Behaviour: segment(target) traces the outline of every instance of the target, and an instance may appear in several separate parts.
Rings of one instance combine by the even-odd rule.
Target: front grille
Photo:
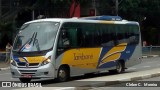
[[[21,74],[30,74],[34,75],[37,71],[38,70],[19,70]]]
[[[26,66],[26,63],[17,63],[19,67],[20,66]]]
[[[29,63],[29,66],[38,66],[40,64],[38,63]]]
[[[27,67],[25,66],[30,67],[35,67],[39,65],[39,63],[30,63],[27,65],[26,66],[27,63],[17,63],[19,67]]]

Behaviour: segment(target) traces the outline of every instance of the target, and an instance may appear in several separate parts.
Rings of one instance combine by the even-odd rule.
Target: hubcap
[[[59,72],[59,76],[62,80],[63,79],[66,77],[66,74],[64,70],[60,70]]]
[[[117,67],[117,71],[120,72],[121,72],[121,70],[122,68],[120,63],[118,63],[116,67]]]

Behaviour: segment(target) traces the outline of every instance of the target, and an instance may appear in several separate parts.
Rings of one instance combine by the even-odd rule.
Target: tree
[[[140,6],[141,0],[123,0],[121,4],[119,6],[119,15],[121,15],[127,19],[129,20],[133,20],[140,21],[143,16],[142,11],[141,13],[142,9]]]
[[[99,5],[97,7],[98,10],[100,15],[115,15],[115,4],[113,0],[99,0]]]

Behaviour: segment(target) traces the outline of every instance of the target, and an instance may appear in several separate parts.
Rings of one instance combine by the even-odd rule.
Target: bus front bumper
[[[56,76],[55,71],[55,70],[52,64],[51,63],[49,64],[38,67],[32,68],[25,68],[27,67],[20,68],[12,65],[10,66],[11,72],[13,78],[55,78],[55,74]]]

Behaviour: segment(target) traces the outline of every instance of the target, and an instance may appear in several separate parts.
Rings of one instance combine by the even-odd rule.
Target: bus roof
[[[91,23],[99,23],[112,24],[134,24],[139,25],[139,23],[134,21],[121,20],[117,21],[105,20],[95,20],[87,19],[73,18],[46,18],[44,19],[39,19],[27,22],[25,24],[37,22],[42,22],[46,21],[55,22],[61,22],[59,23],[68,22],[79,22],[88,23],[86,22]]]
[[[83,17],[79,19],[92,20],[101,20],[114,21],[122,21],[122,18],[119,16],[113,16],[105,15],[101,15],[103,16],[98,16],[84,17]]]

